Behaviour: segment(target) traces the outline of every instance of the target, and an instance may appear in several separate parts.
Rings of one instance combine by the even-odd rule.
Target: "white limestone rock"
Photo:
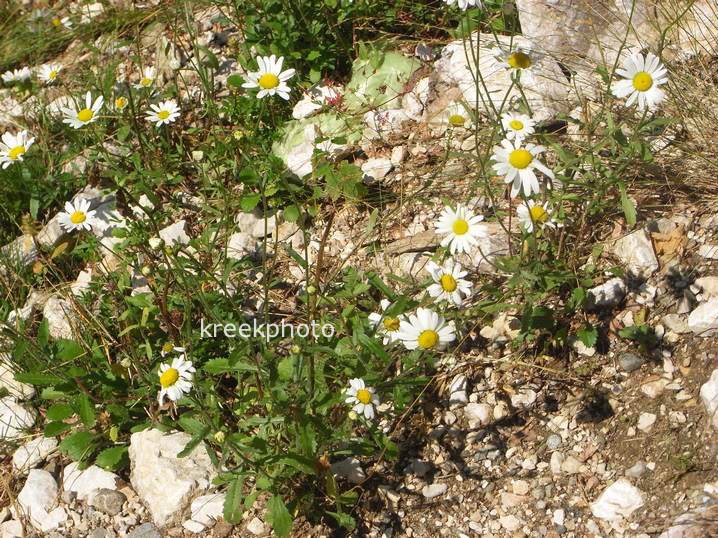
[[[702,337],[712,336],[718,333],[718,298],[712,298],[701,304],[690,313],[687,323],[690,331]]]
[[[37,414],[34,409],[18,402],[11,395],[0,399],[0,441],[17,439],[22,435],[24,431],[30,428],[34,425],[37,418]]]
[[[49,333],[50,337],[56,339],[73,339],[73,327],[72,320],[75,313],[72,304],[67,300],[55,295],[51,295],[47,300],[43,309],[43,317],[47,320]]]
[[[58,495],[58,486],[53,476],[46,470],[32,469],[29,473],[23,488],[18,495],[17,501],[22,513],[36,530],[45,533],[52,531],[60,527],[67,520],[67,515],[63,507],[57,507]]]
[[[184,528],[196,534],[204,532],[214,526],[217,520],[223,516],[223,509],[226,495],[223,493],[216,493],[201,496],[193,500],[190,507],[191,518],[182,524]]]
[[[6,353],[0,353],[0,388],[7,390],[9,395],[20,401],[32,399],[36,392],[34,386],[15,380],[15,369],[12,364],[10,355]]]
[[[589,302],[592,307],[610,308],[619,304],[625,298],[627,291],[627,287],[622,278],[615,277],[602,284],[588,290]]]
[[[714,428],[718,429],[718,369],[714,369],[709,379],[701,386],[700,395],[702,401],[706,409],[710,422]]]
[[[58,444],[55,438],[38,437],[21,445],[13,454],[12,461],[13,469],[18,473],[23,474],[38,466],[54,451]]]
[[[357,458],[351,457],[346,458],[346,459],[336,462],[331,465],[331,470],[334,475],[340,478],[346,479],[348,481],[353,484],[358,484],[364,481],[366,477],[364,470],[362,469],[360,461]]]
[[[620,478],[604,490],[598,498],[590,506],[592,514],[596,517],[608,521],[617,521],[623,518],[627,518],[636,510],[645,504],[642,492],[631,484],[626,478]]]
[[[99,489],[104,489],[117,490],[117,484],[118,476],[97,466],[92,465],[82,470],[77,462],[72,462],[63,470],[63,489],[66,491],[75,492],[79,500],[86,500],[95,491]]]
[[[393,169],[393,165],[390,159],[384,158],[371,158],[361,165],[361,169],[364,174],[364,182],[370,184],[381,180]]]
[[[188,455],[182,458],[176,457],[190,442],[191,436],[183,432],[165,433],[155,429],[150,429],[132,434],[129,452],[131,467],[131,483],[140,498],[150,511],[154,523],[159,527],[175,523],[194,496],[207,490],[216,474],[208,453],[201,443]]]
[[[639,278],[646,279],[659,269],[659,264],[652,243],[651,239],[647,231],[641,229],[631,233],[615,241],[611,246],[612,253],[624,264],[631,275]]]

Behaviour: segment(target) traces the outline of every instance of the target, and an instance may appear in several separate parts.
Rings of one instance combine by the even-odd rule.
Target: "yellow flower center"
[[[178,381],[179,377],[179,371],[175,368],[168,368],[160,377],[160,383],[163,388],[167,388],[172,386]]]
[[[451,292],[455,291],[457,287],[457,283],[455,279],[452,275],[445,274],[440,277],[440,284],[443,290],[447,292]]]
[[[526,54],[522,52],[516,52],[509,55],[507,62],[510,67],[514,69],[527,69],[532,66],[532,61],[530,57]]]
[[[82,122],[87,122],[91,120],[94,116],[94,112],[90,109],[86,108],[81,110],[80,110],[77,115],[77,119],[81,121]]]
[[[144,87],[148,87],[152,84],[153,80],[152,79],[147,77],[143,77],[140,81],[140,85]]]
[[[59,27],[61,25],[61,21],[60,18],[56,17],[54,18],[53,18],[51,22],[55,27]]]
[[[533,156],[528,150],[522,149],[514,149],[509,155],[508,161],[514,168],[519,169],[524,169],[528,167],[533,160]]]
[[[168,119],[170,115],[169,111],[165,110],[161,110],[161,111],[157,113],[157,117],[162,120],[164,120]]]
[[[437,332],[433,330],[428,329],[423,331],[419,336],[417,341],[419,346],[424,349],[430,349],[436,346],[439,340],[439,336]]]
[[[164,344],[163,343],[162,350],[165,353],[169,353],[174,350],[173,349],[174,347],[172,343],[168,342]]]
[[[633,85],[635,89],[641,92],[648,91],[653,85],[653,77],[648,73],[644,71],[641,71],[634,76],[633,81]]]
[[[57,70],[51,70],[48,75],[48,79],[53,80],[56,78],[58,73]]]
[[[259,86],[263,89],[270,89],[274,88],[278,86],[280,82],[278,76],[272,73],[265,73],[259,78],[258,82]]]
[[[115,101],[115,105],[117,109],[122,109],[126,106],[128,102],[126,98],[124,97],[117,97]]]
[[[397,318],[385,318],[383,321],[383,325],[386,330],[390,332],[395,332],[399,330],[400,324],[400,320]]]
[[[370,404],[371,400],[371,394],[369,390],[365,389],[359,389],[357,392],[356,397],[358,401],[365,405]]]
[[[10,160],[15,160],[17,159],[26,152],[26,148],[24,146],[20,145],[13,148],[8,152],[8,156]]]
[[[524,123],[519,120],[516,119],[509,121],[509,125],[511,129],[518,131],[522,130],[524,127]]]
[[[542,206],[537,205],[532,207],[529,210],[532,221],[538,223],[545,223],[548,219],[548,214]]]
[[[466,121],[466,119],[463,115],[459,114],[451,114],[448,119],[448,121],[450,125],[459,127],[464,125]]]
[[[72,213],[70,217],[70,221],[74,224],[80,224],[86,221],[86,215],[84,212],[80,211],[76,211]]]
[[[452,228],[454,235],[463,235],[467,233],[469,229],[469,225],[467,221],[463,219],[457,219],[453,224]]]

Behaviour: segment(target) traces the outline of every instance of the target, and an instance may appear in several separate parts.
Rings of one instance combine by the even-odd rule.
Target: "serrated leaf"
[[[75,400],[75,405],[78,415],[84,426],[90,428],[94,426],[96,421],[95,418],[95,413],[94,406],[89,397],[85,394],[79,394]]]
[[[91,433],[85,431],[81,431],[72,434],[65,438],[59,445],[59,450],[64,454],[76,461],[79,461],[86,457],[91,451],[94,437]]]
[[[577,335],[579,339],[585,346],[589,348],[593,348],[597,341],[598,336],[598,332],[595,327],[591,326],[587,326],[578,331]]]
[[[52,421],[60,421],[68,418],[73,415],[74,411],[72,407],[68,404],[62,403],[57,403],[59,404],[54,404],[49,407],[46,412],[46,419]]]
[[[237,524],[241,522],[243,511],[244,513],[243,496],[244,477],[237,477],[230,483],[226,494],[223,512],[223,516],[225,521],[231,524]]]
[[[62,422],[57,421],[55,422],[50,422],[46,424],[43,433],[44,437],[54,437],[59,435],[72,428],[72,425]]]
[[[627,224],[632,227],[636,224],[637,220],[637,216],[636,209],[634,202],[627,196],[626,190],[624,185],[620,185],[621,199],[621,204],[626,220]]]
[[[15,379],[20,382],[38,386],[48,386],[62,383],[64,380],[57,376],[40,372],[22,372],[15,374]]]
[[[267,504],[267,510],[266,519],[271,524],[274,531],[279,537],[288,537],[292,528],[292,518],[281,496],[274,495]]]
[[[128,446],[117,446],[105,449],[98,454],[95,460],[96,465],[110,471],[115,471],[124,467],[129,463],[128,452]]]

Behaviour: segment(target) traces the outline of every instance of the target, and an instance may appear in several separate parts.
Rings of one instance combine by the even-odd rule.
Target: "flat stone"
[[[10,355],[6,353],[0,353],[0,389],[6,389],[10,396],[20,401],[31,399],[36,393],[35,388],[31,385],[17,381],[15,378],[15,369],[12,364]]]
[[[628,352],[622,353],[619,357],[619,364],[622,370],[626,372],[632,372],[639,369],[646,361],[646,358],[633,353]]]
[[[116,515],[122,512],[123,505],[127,499],[124,493],[112,489],[100,488],[92,492],[89,497],[88,504],[103,513],[110,515]]]
[[[589,305],[594,308],[609,308],[617,305],[625,298],[627,291],[627,287],[622,278],[615,277],[600,285],[588,290],[589,301]]]
[[[393,169],[393,165],[390,159],[384,158],[371,158],[361,165],[361,169],[364,174],[364,181],[367,183],[373,183],[382,179]]]
[[[20,446],[13,454],[12,460],[13,468],[17,473],[24,473],[40,465],[45,459],[57,447],[58,443],[55,438],[37,437]]]
[[[598,498],[590,506],[592,513],[595,517],[609,521],[615,521],[629,516],[644,504],[643,494],[639,489],[635,487],[625,478],[620,478],[604,490]]]
[[[707,412],[709,421],[714,428],[718,429],[718,369],[714,369],[711,374],[710,378],[700,387],[700,396]]]
[[[45,470],[31,469],[25,483],[17,498],[18,505],[22,510],[22,514],[28,517],[30,524],[39,531],[47,533],[61,526],[67,520],[67,514],[63,508],[57,507],[58,495],[58,486],[53,476]]]
[[[718,260],[718,245],[714,244],[704,244],[699,247],[698,254],[704,258],[711,260]]]
[[[435,483],[430,485],[424,486],[422,489],[422,495],[426,498],[433,498],[442,495],[447,491],[448,487],[445,483]]]
[[[84,469],[80,469],[80,465],[76,462],[72,462],[65,467],[63,474],[63,488],[65,491],[74,492],[79,500],[87,500],[95,490],[103,489],[116,490],[117,484],[118,476],[95,465],[92,465]]]
[[[50,337],[56,339],[72,339],[74,334],[72,320],[75,314],[74,308],[69,301],[56,295],[52,295],[47,300],[43,309],[43,315],[48,323],[48,329]]]
[[[143,523],[137,527],[127,535],[127,538],[162,538],[162,536],[155,525],[151,523]]]
[[[190,508],[191,519],[183,523],[183,527],[195,533],[201,533],[214,526],[217,520],[222,518],[225,499],[225,493],[215,493],[213,494],[205,495],[198,497],[192,501]]]
[[[32,427],[35,423],[37,415],[34,409],[18,402],[10,395],[0,399],[0,440],[11,440],[16,439],[22,436],[24,431]]]
[[[353,484],[358,484],[362,482],[366,479],[366,476],[359,460],[353,457],[349,457],[331,465],[331,471],[336,476],[345,479]]]
[[[645,433],[650,432],[657,419],[657,415],[650,413],[641,413],[638,420],[637,428]]]

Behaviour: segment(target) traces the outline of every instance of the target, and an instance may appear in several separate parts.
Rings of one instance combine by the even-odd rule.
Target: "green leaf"
[[[187,456],[191,454],[194,449],[200,444],[211,430],[210,426],[205,426],[202,430],[196,433],[190,440],[183,450],[178,453],[176,457],[182,458]]]
[[[621,204],[626,220],[627,224],[632,227],[636,225],[637,219],[636,207],[634,203],[627,195],[625,187],[622,183],[620,186],[621,198]]]
[[[334,512],[327,511],[326,513],[336,520],[339,525],[349,531],[354,530],[356,526],[356,522],[353,517],[346,513]]]
[[[231,524],[237,524],[241,522],[243,511],[244,513],[243,501],[243,495],[244,477],[237,477],[230,483],[226,494],[223,513],[224,520]]]
[[[300,214],[300,210],[297,206],[292,204],[288,206],[284,209],[283,215],[285,220],[289,222],[296,222],[299,218]]]
[[[255,365],[240,363],[230,364],[228,359],[224,358],[218,359],[211,359],[201,368],[206,372],[210,374],[219,374],[231,372],[256,372],[257,369]]]
[[[61,339],[57,341],[58,351],[56,355],[56,358],[64,362],[72,361],[85,353],[82,347],[76,341],[65,339]]]
[[[251,212],[259,203],[261,199],[261,194],[247,194],[249,195],[242,196],[240,202],[240,206],[243,212]]]
[[[228,86],[235,88],[240,88],[245,81],[243,77],[241,75],[237,74],[233,74],[228,77],[227,82]]]
[[[43,433],[44,437],[54,437],[59,435],[72,428],[73,427],[69,424],[57,421],[59,422],[50,422],[46,424]]]
[[[577,335],[579,339],[586,347],[590,348],[594,347],[597,341],[598,336],[598,332],[595,327],[591,326],[586,326],[578,331]]]
[[[29,384],[39,386],[48,386],[63,383],[63,379],[55,375],[38,372],[26,372],[24,373],[16,373],[14,378],[18,381]]]
[[[95,462],[98,466],[111,471],[115,471],[124,467],[129,463],[128,452],[128,446],[116,446],[114,447],[106,448],[97,455]]]
[[[382,345],[380,345],[376,339],[369,336],[363,333],[360,333],[358,338],[360,343],[372,354],[382,359],[383,361],[388,362],[390,361],[390,357]]]
[[[280,537],[288,537],[291,531],[292,525],[292,518],[281,496],[274,495],[267,504],[267,511],[266,518],[272,526],[276,534]]]
[[[41,347],[46,347],[49,341],[49,325],[47,319],[43,319],[38,329],[38,345]]]
[[[59,445],[59,450],[64,454],[76,461],[80,461],[90,453],[92,448],[94,436],[90,433],[85,431],[81,431],[72,434],[65,438]]]
[[[77,396],[75,400],[75,407],[82,422],[87,428],[92,428],[96,423],[94,406],[89,397],[84,393]]]
[[[73,415],[74,411],[72,407],[68,404],[62,403],[58,403],[50,406],[47,410],[46,415],[46,419],[52,421],[60,421],[68,418]]]

